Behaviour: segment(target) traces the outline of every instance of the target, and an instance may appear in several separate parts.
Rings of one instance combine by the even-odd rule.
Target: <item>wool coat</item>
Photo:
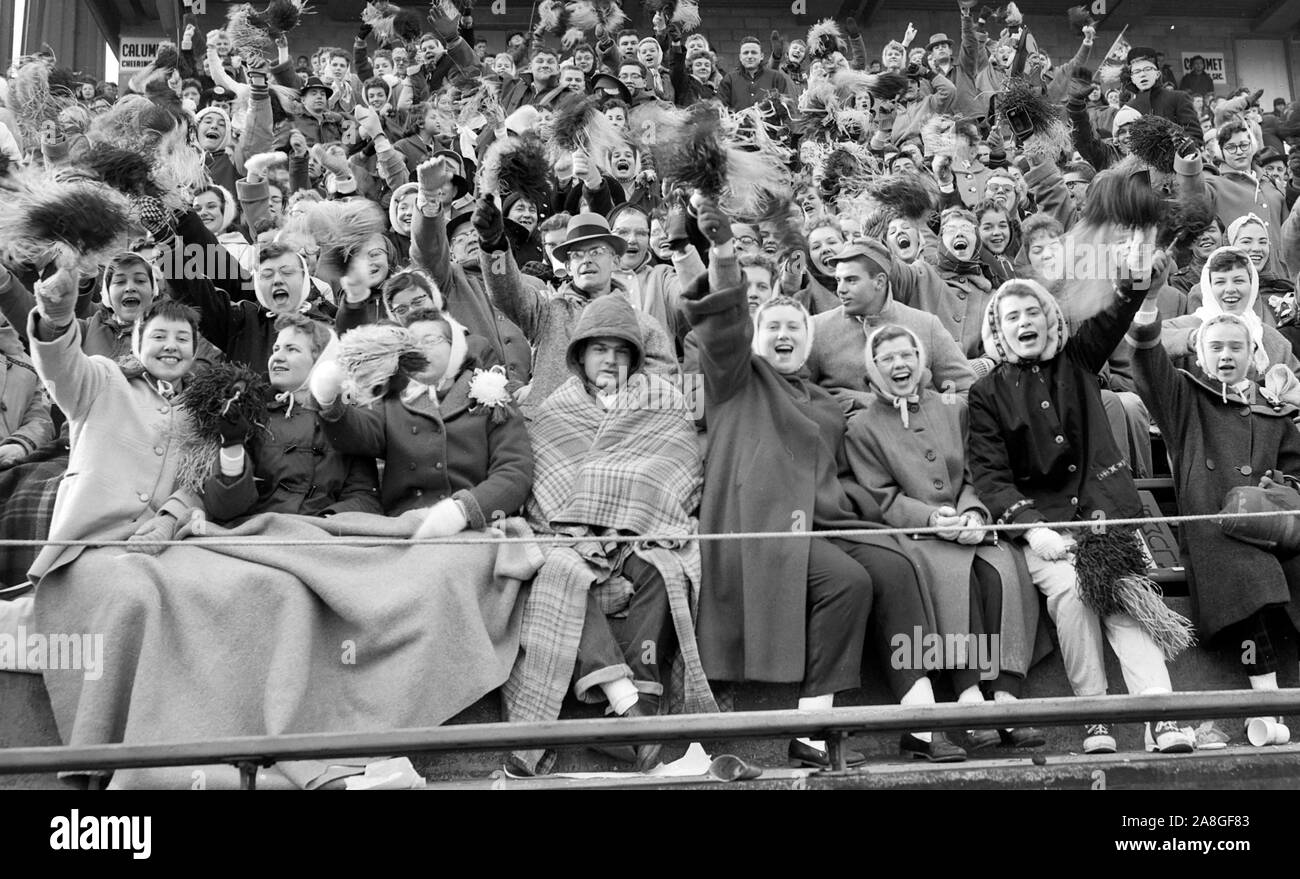
[[[205,511],[210,518],[221,523],[258,513],[270,512],[313,516],[346,512],[383,513],[379,502],[378,475],[374,458],[346,455],[332,447],[318,418],[318,405],[305,391],[290,409],[286,401],[272,401],[265,430],[258,430],[247,445],[244,469],[237,477],[227,477],[218,472],[208,479],[203,494]]]
[[[700,367],[703,373],[709,437],[700,515],[701,533],[758,532],[870,527],[855,510],[840,476],[849,481],[843,446],[844,416],[836,401],[803,372],[785,376],[750,350],[754,332],[744,283],[712,290],[709,277],[701,276],[683,290],[685,308],[699,342]],[[702,662],[709,680],[784,682],[802,682],[805,669],[809,543],[802,540],[765,540],[709,541],[702,545],[702,584],[697,629]],[[860,538],[881,541],[897,551],[894,538]],[[712,257],[715,263],[731,262],[730,258]]]
[[[498,422],[488,408],[476,405],[468,393],[474,369],[480,366],[472,355],[467,357],[454,382],[436,405],[425,395],[408,402],[396,386],[370,407],[364,408],[335,401],[320,413],[326,439],[341,453],[385,459],[385,466],[380,488],[381,502],[385,515],[396,516],[452,497],[464,505],[470,529],[482,529],[495,518],[514,515],[525,503],[533,481],[533,458],[529,438],[521,416],[514,412]]]
[[[1172,461],[1178,509],[1184,515],[1216,513],[1223,509],[1230,488],[1257,486],[1266,471],[1275,470],[1288,475],[1300,475],[1300,433],[1293,423],[1298,409],[1285,404],[1275,409],[1258,396],[1252,404],[1205,375],[1197,366],[1177,370],[1160,342],[1161,324],[1134,325],[1130,332],[1139,393],[1165,436],[1177,439],[1167,444]],[[1206,640],[1268,605],[1285,605],[1294,625],[1300,627],[1300,607],[1293,584],[1300,584],[1300,557],[1287,558],[1231,538],[1213,521],[1183,523],[1179,528],[1180,550],[1186,562],[1194,619],[1201,637]]]

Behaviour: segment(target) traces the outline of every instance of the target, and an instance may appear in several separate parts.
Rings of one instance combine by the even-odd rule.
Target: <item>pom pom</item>
[[[423,346],[407,328],[385,324],[373,324],[354,328],[339,339],[337,361],[347,375],[344,383],[343,398],[358,405],[369,405],[385,395],[393,378],[402,373],[409,374],[419,373],[429,366]]]
[[[1165,216],[1158,231],[1157,246],[1163,249],[1171,247],[1186,247],[1214,223],[1215,215],[1212,204],[1202,193],[1181,193],[1179,197],[1169,203]]]
[[[432,0],[429,16],[431,20],[458,20],[461,14],[459,7],[454,0]]]
[[[156,69],[174,69],[179,67],[180,63],[180,59],[179,52],[175,44],[168,42],[163,42],[158,46],[153,63]]]
[[[261,12],[259,16],[267,32],[273,37],[287,34],[300,24],[302,15],[309,13],[306,0],[271,0],[266,9]]]
[[[11,173],[0,184],[0,253],[7,264],[43,265],[56,258],[63,263],[75,262],[93,274],[98,263],[123,250],[133,230],[131,206],[126,196],[100,183],[87,181],[61,182],[33,169]]]
[[[71,93],[51,86],[49,66],[42,60],[38,58],[21,63],[9,85],[10,107],[14,113],[19,127],[18,135],[24,150],[40,151],[42,126],[47,122],[57,122],[59,114],[64,108],[75,103]]]
[[[1087,26],[1094,24],[1094,20],[1087,7],[1080,5],[1071,7],[1067,11],[1067,15],[1069,26],[1072,31],[1082,33],[1082,29]]]
[[[556,33],[560,28],[560,22],[563,6],[562,0],[542,0],[537,7],[537,13],[538,23],[535,30],[539,33]]]
[[[841,30],[833,19],[822,19],[809,29],[807,41],[810,55],[814,58],[825,58],[838,51],[843,42],[843,36]]]
[[[1117,614],[1129,615],[1152,639],[1169,661],[1195,643],[1192,623],[1165,604],[1158,586],[1147,575],[1147,559],[1136,530],[1104,527],[1094,531],[1084,532],[1077,540],[1075,563],[1078,595],[1082,603],[1102,618]]]
[[[341,253],[341,258],[345,260],[377,234],[382,234],[386,228],[386,218],[378,204],[363,198],[344,201],[304,202],[300,204],[301,212],[287,221],[283,230],[290,235],[301,234],[309,236],[322,248],[333,248]]]
[[[866,91],[874,100],[892,100],[905,92],[909,84],[906,76],[892,73],[873,74],[848,69],[836,71],[832,78],[832,82],[838,94],[842,96],[855,95]]]
[[[593,4],[590,0],[572,0],[565,5],[568,16],[568,27],[580,29],[585,32],[595,31],[600,23],[600,19]]]
[[[865,191],[884,209],[895,216],[916,221],[920,221],[929,216],[937,203],[937,189],[932,179],[925,175],[906,173],[881,176],[868,184]]]
[[[1041,87],[1033,84],[1021,77],[1011,77],[998,101],[999,110],[1010,125],[1018,143],[1024,145],[1031,137],[1046,133],[1062,124],[1065,117],[1061,107],[1048,100]]]
[[[478,192],[495,194],[500,200],[509,192],[514,192],[529,200],[542,212],[546,211],[553,198],[550,176],[551,165],[547,157],[545,145],[536,135],[529,134],[519,137],[500,138],[487,150],[481,165]]]
[[[234,5],[228,12],[226,28],[226,32],[231,44],[231,51],[236,52],[246,59],[264,58],[267,54],[275,51],[273,39],[261,22],[251,4]]]
[[[118,147],[109,143],[99,142],[93,144],[78,156],[77,165],[113,188],[126,194],[135,196],[146,195],[157,197],[161,195],[161,191],[151,177],[152,167],[148,157],[138,152]]]
[[[1081,220],[1083,224],[1101,227],[1109,223],[1127,229],[1155,227],[1160,223],[1165,206],[1165,200],[1151,188],[1136,160],[1131,158],[1107,169],[1096,176],[1090,185]]]
[[[624,27],[627,21],[627,17],[617,0],[594,0],[593,5],[593,10],[598,22],[597,31],[602,34],[613,37]]]
[[[262,426],[267,422],[267,408],[273,396],[273,391],[266,378],[241,365],[225,361],[188,378],[178,401],[184,408],[197,437],[202,440],[219,442],[221,438],[220,425],[226,419],[238,421],[241,417],[251,425]]]
[[[1167,174],[1173,173],[1175,159],[1180,145],[1187,137],[1182,127],[1163,117],[1154,115],[1142,115],[1130,125],[1130,150],[1154,169]]]
[[[572,95],[563,98],[549,121],[542,124],[542,137],[555,148],[570,152],[584,148],[593,158],[600,160],[624,141],[622,134],[608,119],[600,109],[600,96]]]
[[[685,34],[698,29],[702,22],[697,0],[678,0],[674,10],[669,18],[670,22],[678,24]]]

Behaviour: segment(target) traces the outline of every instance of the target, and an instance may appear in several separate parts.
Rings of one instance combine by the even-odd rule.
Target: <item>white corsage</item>
[[[512,399],[504,366],[497,365],[488,369],[475,369],[469,383],[468,395],[475,409],[484,408],[491,410],[491,415],[495,423],[502,423],[510,415]]]

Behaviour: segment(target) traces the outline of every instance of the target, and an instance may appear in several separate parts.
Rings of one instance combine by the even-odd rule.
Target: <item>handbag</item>
[[[1273,512],[1290,515],[1230,519],[1220,520],[1220,526],[1224,533],[1237,540],[1271,551],[1300,552],[1300,494],[1289,480],[1286,484],[1279,483],[1267,488],[1251,487],[1238,487],[1228,490],[1221,514]]]

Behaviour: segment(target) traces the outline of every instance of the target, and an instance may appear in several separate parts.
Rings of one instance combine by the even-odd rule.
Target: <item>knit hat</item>
[[[633,358],[628,370],[629,377],[642,369],[645,360],[644,343],[636,311],[626,297],[616,294],[609,294],[596,298],[586,305],[582,312],[566,354],[566,362],[570,370],[583,381],[587,381],[581,361],[582,351],[590,340],[604,337],[620,339],[629,343],[633,349]]]
[[[770,309],[783,306],[796,308],[802,315],[806,329],[806,338],[803,351],[797,353],[797,365],[788,373],[793,373],[803,368],[809,357],[812,349],[814,336],[814,328],[811,318],[806,309],[799,301],[784,295],[780,295],[772,298],[763,303],[757,308],[753,317],[754,331],[751,346],[753,353],[762,358],[760,326],[763,314]]]
[[[867,381],[876,396],[894,406],[899,412],[904,428],[909,427],[909,413],[908,404],[918,402],[921,390],[931,383],[927,353],[919,337],[909,329],[895,324],[879,326],[867,335],[864,354]],[[911,394],[904,397],[897,397],[889,390],[891,382],[881,371],[875,359],[874,350],[878,338],[888,335],[892,337],[900,334],[907,336],[911,341],[917,353],[917,366],[913,374],[916,384]]]
[[[228,113],[220,107],[215,105],[210,105],[198,111],[195,117],[195,123],[197,127],[208,115],[217,115],[225,121],[225,134],[223,139],[217,146],[217,150],[223,150],[231,146],[233,142],[232,122]]]
[[[1111,130],[1117,133],[1122,126],[1130,124],[1141,118],[1142,114],[1141,112],[1130,106],[1125,105],[1117,111],[1112,122]]]
[[[409,182],[399,186],[392,194],[388,209],[388,214],[391,228],[399,234],[410,237],[411,231],[409,220],[405,225],[407,227],[403,230],[399,221],[397,208],[403,198],[410,193],[418,193],[420,185],[416,182]]]
[[[1009,296],[1031,296],[1037,299],[1047,319],[1047,342],[1041,355],[1036,359],[1040,362],[1050,360],[1060,353],[1068,340],[1069,330],[1059,305],[1051,294],[1035,280],[1014,278],[1005,282],[994,292],[988,304],[981,333],[985,356],[997,362],[1003,361],[1013,364],[1022,362],[1020,356],[1014,352],[1001,330],[999,312],[1001,301]]]

